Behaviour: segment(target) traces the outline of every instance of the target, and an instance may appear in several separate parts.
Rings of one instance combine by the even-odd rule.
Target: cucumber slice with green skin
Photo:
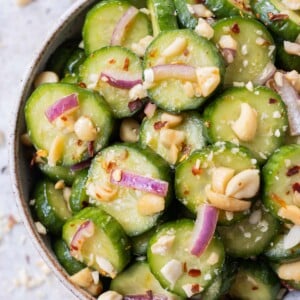
[[[223,226],[228,226],[236,223],[239,221],[240,221],[248,216],[250,211],[248,210],[240,212],[232,212],[221,210],[219,212],[218,221],[218,225]]]
[[[129,241],[124,231],[118,222],[111,216],[98,208],[93,208],[89,207],[82,210],[66,222],[63,228],[63,233],[62,235],[63,239],[67,244],[70,249],[71,247],[71,243],[80,226],[87,221],[92,221],[95,227],[95,231],[93,235],[85,240],[82,244],[80,251],[81,257],[81,261],[85,264],[97,270],[103,275],[108,276],[108,274],[102,271],[106,269],[97,263],[97,257],[108,262],[113,267],[114,273],[118,274],[120,272],[124,269],[130,260],[130,246]]]
[[[188,1],[184,0],[174,0],[174,3],[176,8],[177,14],[181,24],[186,28],[193,29],[197,26],[198,22],[198,19],[192,15],[188,8]]]
[[[244,0],[240,1],[232,0],[206,0],[205,5],[219,18],[224,18],[232,16],[243,16],[252,15],[252,12],[250,4],[250,0]]]
[[[275,299],[280,289],[280,283],[276,275],[265,262],[261,261],[254,262],[252,261],[245,261],[241,263],[238,273],[234,282],[228,294],[235,299],[248,300],[256,300],[260,299],[267,300],[271,300]]]
[[[60,235],[63,224],[71,217],[71,213],[68,208],[63,196],[63,191],[55,189],[54,184],[47,180],[42,180],[36,184],[34,189],[33,196],[35,200],[34,209],[39,220],[46,228],[49,232],[55,235]]]
[[[163,224],[157,231],[150,240],[147,252],[148,261],[152,272],[164,288],[185,298],[188,298],[182,287],[187,284],[195,284],[197,287],[205,289],[211,284],[216,276],[221,272],[224,261],[224,248],[219,238],[213,237],[205,251],[199,257],[195,256],[190,253],[190,247],[191,237],[194,225],[193,220],[183,219],[172,222]],[[166,279],[161,269],[173,260],[179,261],[183,267],[182,273],[174,285]],[[153,245],[157,242],[160,237],[167,236],[165,235],[176,236],[170,248],[163,254],[153,253]],[[212,254],[215,258],[212,265],[211,263],[210,258]]]
[[[119,293],[124,296],[129,295],[139,295],[146,294],[146,292],[151,291],[154,297],[157,295],[166,297],[170,300],[178,300],[182,299],[182,298],[163,289],[160,284],[151,272],[149,266],[147,262],[136,262],[127,269],[120,274],[111,282],[110,289]]]
[[[276,40],[277,49],[276,64],[278,68],[280,68],[286,71],[289,71],[296,70],[299,74],[300,70],[300,56],[296,55],[292,55],[287,53],[284,49],[283,43],[284,42]]]
[[[137,256],[142,256],[146,255],[147,251],[148,244],[150,239],[154,233],[156,229],[154,228],[153,228],[148,231],[141,234],[142,235],[135,236],[131,238],[132,250],[133,254]]]
[[[300,175],[299,171],[300,163],[300,145],[291,144],[291,145],[283,146],[271,156],[263,168],[262,173],[264,185],[263,196],[263,201],[266,206],[274,216],[281,219],[278,215],[279,208],[289,205],[296,205],[293,200],[294,198],[294,192],[296,192],[298,184],[300,181]]]
[[[36,149],[41,149],[46,150],[48,154],[53,142],[58,135],[62,135],[65,141],[61,160],[56,164],[60,165],[69,166],[89,158],[88,143],[80,141],[74,132],[67,133],[63,133],[61,129],[57,127],[47,119],[45,112],[49,107],[62,98],[72,94],[76,94],[78,98],[79,106],[78,110],[74,113],[76,117],[85,116],[89,117],[97,129],[97,136],[94,142],[94,152],[98,151],[106,145],[111,133],[113,125],[113,121],[111,113],[108,106],[105,102],[102,97],[92,92],[70,84],[58,83],[51,83],[41,85],[32,93],[25,106],[25,117],[29,135]]]
[[[271,261],[283,263],[290,262],[297,260],[299,260],[300,256],[300,244],[296,245],[293,247],[289,249],[285,249],[284,246],[284,235],[288,233],[288,230],[282,226],[282,232],[281,232],[273,239],[268,248],[264,251],[264,255]]]
[[[275,56],[274,52],[275,48],[274,42],[272,37],[264,25],[252,18],[244,18],[237,16],[223,19],[218,21],[213,25],[214,33],[213,42],[218,44],[222,36],[229,35],[237,42],[237,49],[234,61],[227,66],[224,81],[225,86],[232,86],[234,82],[242,82],[246,83],[250,81],[254,83],[254,84],[259,83],[259,79],[267,65],[274,62]]]
[[[225,262],[223,268],[221,272],[210,286],[205,290],[201,296],[201,300],[218,300],[224,295],[228,292],[235,278],[238,268],[238,262],[233,259],[229,257],[225,257]]]
[[[217,49],[216,46],[205,38],[198,36],[194,31],[187,29],[181,30],[172,30],[163,32],[158,35],[147,48],[144,59],[144,68],[146,69],[161,64],[162,52],[178,38],[184,38],[187,42],[186,50],[179,54],[174,56],[165,58],[164,64],[180,63],[195,67],[214,67],[219,68],[221,80],[222,81],[225,69],[224,68],[224,62]],[[171,79],[159,81],[153,87],[148,89],[148,95],[159,107],[168,111],[179,112],[183,110],[189,110],[198,108],[210,95],[207,97],[188,96],[183,87],[183,81],[178,79],[171,78]]]
[[[177,115],[182,117],[182,121],[176,126],[171,128],[172,130],[176,130],[184,133],[185,139],[183,143],[179,146],[179,150],[177,162],[180,162],[186,159],[191,153],[204,147],[207,142],[207,138],[206,129],[201,118],[199,114],[195,112],[188,112]],[[144,118],[140,130],[139,138],[140,142],[143,147],[148,146],[166,160],[170,162],[169,153],[170,153],[170,149],[163,145],[162,141],[160,139],[160,135],[164,128],[169,128],[168,123],[167,123],[161,128],[160,124],[163,124],[162,119],[161,121],[162,115],[166,112],[159,110],[150,118]]]
[[[177,198],[182,203],[192,212],[196,214],[198,206],[206,202],[206,198],[205,189],[206,185],[211,184],[211,169],[217,167],[225,167],[234,169],[236,174],[247,169],[257,169],[256,159],[255,161],[247,149],[233,145],[230,143],[220,142],[212,146],[207,147],[193,153],[188,159],[177,166],[175,172],[175,190]],[[200,161],[200,175],[193,171]]]
[[[75,75],[79,73],[79,69],[81,64],[83,63],[86,58],[86,56],[84,50],[80,48],[76,48],[70,56],[66,63],[64,70],[64,75],[73,74]]]
[[[151,19],[152,23],[152,27],[154,36],[156,36],[161,32],[169,30],[173,30],[178,28],[176,16],[176,13],[174,4],[172,0],[147,0],[147,6],[150,12]]]
[[[79,80],[79,76],[75,74],[68,74],[64,76],[60,81],[62,83],[77,84]]]
[[[132,52],[124,47],[116,46],[109,46],[96,51],[91,55],[87,59],[81,66],[80,71],[80,80],[85,83],[87,87],[95,90],[101,94],[109,105],[115,117],[120,118],[131,116],[137,111],[135,110],[131,111],[129,105],[131,101],[129,97],[129,89],[123,89],[115,87],[104,81],[100,80],[101,73],[118,72],[124,76],[136,75],[138,76],[142,74],[142,67],[140,59]]]
[[[90,203],[100,207],[115,218],[122,226],[129,236],[136,236],[146,231],[155,226],[163,211],[150,215],[143,215],[139,213],[137,205],[140,198],[147,193],[142,191],[131,188],[114,185],[110,183],[111,171],[116,168],[129,171],[135,174],[165,181],[169,183],[168,193],[165,198],[165,209],[168,205],[172,194],[171,187],[171,179],[169,166],[165,161],[149,148],[143,149],[134,144],[117,144],[106,148],[97,155],[92,162],[89,172],[89,177],[87,183],[87,193],[91,196]],[[103,187],[105,184],[111,187],[114,192],[108,200],[104,201],[97,198],[92,192],[94,187]]]
[[[147,4],[146,2],[148,1],[145,0],[129,0],[130,3],[135,6],[139,8],[146,8]]]
[[[86,169],[82,171],[76,176],[72,186],[71,194],[69,202],[70,207],[73,213],[79,212],[82,209],[88,205],[89,199],[88,195],[86,193],[86,184],[88,177],[88,170]]]
[[[204,114],[204,118],[208,125],[208,133],[210,138],[213,142],[222,141],[229,141],[233,143],[243,145],[252,151],[256,159],[260,162],[264,162],[274,151],[283,144],[286,131],[288,127],[288,120],[285,105],[277,93],[265,87],[256,87],[252,91],[245,88],[239,88],[235,87],[227,90],[206,107]],[[244,141],[240,140],[233,130],[232,125],[240,116],[242,103],[248,103],[257,113],[257,127],[254,138],[250,141]]]
[[[252,213],[246,218],[230,226],[221,226],[217,229],[224,244],[225,250],[229,255],[236,257],[249,258],[260,254],[266,249],[278,231],[279,225],[277,220],[260,205],[256,204],[253,208]]]
[[[118,0],[108,0],[106,1],[102,1],[91,9],[87,14],[83,28],[83,38],[85,50],[88,55],[97,50],[103,47],[110,45],[112,35],[116,25],[124,14],[131,6],[130,2]],[[152,33],[150,21],[146,15],[140,12],[132,21],[126,30],[122,46],[130,48],[133,43],[136,43],[146,36]]]
[[[265,1],[257,0],[251,0],[251,6],[253,11],[257,16],[268,28],[279,36],[286,40],[295,41],[300,33],[300,15],[299,11],[294,11],[290,10],[279,0],[263,0]]]
[[[37,164],[38,168],[42,171],[42,173],[48,177],[51,181],[56,182],[60,180],[63,180],[67,185],[71,186],[76,177],[79,172],[80,171],[73,171],[69,168],[71,167],[59,166],[50,166],[46,163],[41,163]]]
[[[73,257],[71,256],[70,251],[66,243],[61,239],[58,239],[53,242],[53,249],[56,256],[59,262],[64,268],[69,275],[72,275],[78,272],[86,267],[85,264],[82,263],[77,260]]]

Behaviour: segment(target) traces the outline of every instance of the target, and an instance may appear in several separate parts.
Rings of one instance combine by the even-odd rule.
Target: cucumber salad
[[[27,131],[22,137],[30,155],[30,163],[35,175],[30,204],[39,233],[48,235],[55,255],[73,283],[100,300],[234,299],[263,300],[282,299],[287,291],[300,289],[300,49],[300,0],[150,0],[146,1],[102,0],[86,13],[81,37],[63,43],[51,56],[44,71],[36,77],[34,90],[26,103],[25,116]]]

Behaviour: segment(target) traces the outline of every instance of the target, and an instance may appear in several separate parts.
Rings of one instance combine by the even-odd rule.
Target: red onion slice
[[[154,294],[150,291],[146,291],[148,292],[145,294],[127,295],[125,295],[123,299],[126,300],[168,300],[168,297],[163,295]]]
[[[290,132],[291,136],[295,136],[300,135],[300,98],[298,93],[297,92],[284,76],[282,76],[282,85],[279,85],[275,82],[273,85],[276,90],[280,95],[284,103],[286,104],[287,108]]]
[[[53,104],[49,107],[46,109],[45,114],[49,121],[52,122],[58,117],[65,113],[66,112],[71,110],[79,106],[78,95],[76,94],[72,94],[67,96],[60,99]]]
[[[190,81],[197,82],[196,69],[193,67],[188,65],[182,64],[166,64],[164,65],[158,65],[151,68],[152,71],[154,76],[153,81],[157,81],[169,79],[171,78],[178,79],[186,81]]]
[[[91,163],[91,158],[90,158],[86,160],[78,163],[71,166],[70,169],[73,173],[74,172],[85,169],[89,167]]]
[[[168,191],[168,182],[153,178],[147,177],[119,169],[116,169],[111,172],[110,182],[114,184],[143,191],[158,195],[159,196],[165,197],[167,195]]]
[[[122,72],[104,71],[106,72],[101,72],[100,76],[100,80],[106,82],[110,85],[117,88],[124,89],[130,89],[135,86],[139,84],[142,84],[142,80],[141,75],[135,76],[131,76],[131,74],[127,72]],[[128,79],[123,79],[126,78]]]
[[[254,81],[254,83],[259,85],[263,85],[273,76],[276,71],[276,69],[275,65],[271,62],[269,62],[264,69],[260,75]]]
[[[128,26],[139,12],[140,11],[136,8],[132,6],[124,13],[118,22],[115,27],[112,35],[110,44],[113,45],[122,45],[122,41]]]
[[[84,243],[87,239],[94,235],[95,229],[94,223],[92,221],[88,220],[81,224],[74,235],[70,244],[70,252],[73,257],[77,258],[77,259],[81,257],[81,250]]]
[[[196,221],[195,224],[192,235],[192,241],[191,254],[196,256],[200,256],[205,250],[209,244],[214,234],[216,228],[218,217],[218,209],[208,204],[204,204],[198,208]]]

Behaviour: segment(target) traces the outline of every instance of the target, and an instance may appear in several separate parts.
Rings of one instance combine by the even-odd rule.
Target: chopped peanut
[[[222,35],[218,43],[221,48],[224,49],[228,49],[237,50],[237,47],[238,45],[235,39],[232,38],[231,35]]]
[[[256,110],[251,107],[248,103],[247,103],[242,102],[241,105],[240,115],[238,119],[231,125],[232,129],[238,138],[242,141],[250,141],[254,139],[257,129],[258,122],[257,119],[257,114]]]
[[[138,84],[134,86],[129,90],[129,96],[130,100],[133,100],[142,99],[146,97],[147,97],[147,91],[143,85],[142,84]]]
[[[110,291],[107,291],[103,293],[99,296],[97,300],[122,300],[123,298],[124,297],[120,294],[114,291],[108,290]]]
[[[222,194],[226,193],[225,192],[226,187],[229,181],[234,175],[234,170],[230,168],[220,167],[216,168],[214,168],[212,174],[212,190],[215,192]]]
[[[284,208],[284,206],[279,209],[278,212],[278,216],[291,221],[295,224],[298,225],[300,225],[300,208],[294,205],[286,205]]]
[[[92,121],[89,117],[83,116],[82,116],[75,122],[74,127],[74,131],[78,138],[83,141],[93,141],[96,139],[97,135],[97,130],[94,125]]]
[[[70,277],[71,282],[72,282],[78,285],[83,288],[87,288],[93,284],[93,278],[91,274],[91,270],[87,267],[88,268],[85,268],[71,276]]]
[[[58,190],[60,190],[64,188],[65,186],[64,180],[58,180],[55,184],[54,188]]]
[[[166,160],[171,164],[175,164],[177,162],[179,154],[179,150],[177,146],[174,144],[172,144],[168,150]]]
[[[118,169],[117,169],[113,171],[112,174],[112,178],[117,182],[121,181],[122,177],[122,170]]]
[[[249,201],[245,201],[241,200],[221,194],[213,192],[210,185],[206,185],[205,192],[209,203],[217,208],[228,211],[234,211],[232,212],[239,211],[244,211],[250,208],[251,204],[251,202]]]
[[[285,52],[289,54],[294,55],[300,56],[300,44],[296,43],[293,43],[289,41],[284,41],[284,48]]]
[[[214,16],[212,12],[204,5],[203,4],[199,4],[189,5],[189,4],[187,5],[189,12],[190,10],[191,14],[195,14],[198,17],[206,18],[210,18]]]
[[[202,36],[208,39],[209,41],[214,35],[214,30],[207,21],[199,17],[197,26],[195,28],[195,32],[200,36]]]
[[[109,183],[104,184],[100,186],[101,185],[96,185],[92,183],[91,183],[87,185],[87,194],[93,198],[103,202],[109,202],[113,200],[117,192],[117,187],[112,185]]]
[[[170,57],[174,56],[179,55],[185,50],[187,46],[187,42],[186,38],[181,37],[177,37],[162,53],[161,56],[166,57]]]
[[[55,83],[59,82],[59,78],[57,74],[51,71],[45,71],[41,73],[35,78],[34,85],[36,87],[37,87],[42,84],[47,83]]]
[[[280,278],[284,280],[289,280],[300,281],[300,261],[295,261],[297,262],[294,262],[282,264],[279,267],[277,273],[279,277]]]
[[[210,95],[216,88],[219,84],[221,80],[219,68],[215,67],[202,67],[196,69],[197,80],[198,84],[197,89],[198,87],[200,96],[206,97]]]
[[[70,133],[74,131],[74,127],[75,121],[74,117],[69,111],[68,114],[64,114],[54,120],[53,125],[57,128],[61,130],[64,134]],[[72,113],[74,112],[73,110]]]
[[[294,71],[288,72],[285,74],[285,77],[289,82],[296,90],[299,94],[300,92],[300,75],[296,70],[292,70]]]
[[[138,200],[137,206],[138,212],[142,215],[152,215],[160,212],[164,210],[165,206],[165,200],[163,197],[149,193],[144,195]]]
[[[253,169],[248,169],[239,173],[232,178],[230,180],[227,185],[225,193],[225,195],[239,199],[245,199],[254,197],[258,192],[260,183],[259,170]]]
[[[124,118],[122,122],[120,128],[120,139],[124,142],[137,142],[139,138],[139,135],[140,125],[135,119],[131,118]]]
[[[188,81],[187,80],[184,84],[183,82],[183,89],[186,95],[191,98],[195,96],[195,92],[194,87],[192,83]]]
[[[175,127],[181,124],[183,120],[183,117],[179,115],[176,115],[168,113],[162,113],[161,118],[161,122],[166,122],[166,127],[169,128]]]
[[[65,145],[65,140],[63,136],[61,135],[57,135],[59,136],[56,136],[51,145],[49,152],[48,158],[48,162],[49,166],[55,166],[58,161],[62,158],[64,150]]]
[[[181,145],[184,141],[186,137],[185,132],[178,130],[171,129],[167,128],[162,128],[160,131],[160,137],[159,139],[162,144],[167,148],[171,146],[173,144],[177,146]]]
[[[133,43],[131,46],[131,50],[137,54],[138,56],[143,57],[145,54],[146,49],[155,37],[148,35],[143,38],[137,43]]]

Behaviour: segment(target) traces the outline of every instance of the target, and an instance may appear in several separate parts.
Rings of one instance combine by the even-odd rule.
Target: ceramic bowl
[[[83,24],[84,17],[87,11],[96,0],[78,0],[58,21],[53,31],[46,39],[40,50],[36,55],[24,79],[21,91],[20,99],[14,112],[13,129],[10,142],[10,167],[14,194],[24,223],[34,244],[45,261],[64,285],[80,299],[95,299],[84,291],[74,286],[68,279],[67,274],[57,260],[51,248],[48,237],[40,235],[37,231],[29,207],[30,194],[33,178],[26,155],[26,150],[20,140],[21,135],[26,132],[24,113],[25,102],[33,90],[33,82],[36,75],[46,68],[45,66],[50,56],[60,44],[69,39],[76,36],[80,36],[80,32]]]

